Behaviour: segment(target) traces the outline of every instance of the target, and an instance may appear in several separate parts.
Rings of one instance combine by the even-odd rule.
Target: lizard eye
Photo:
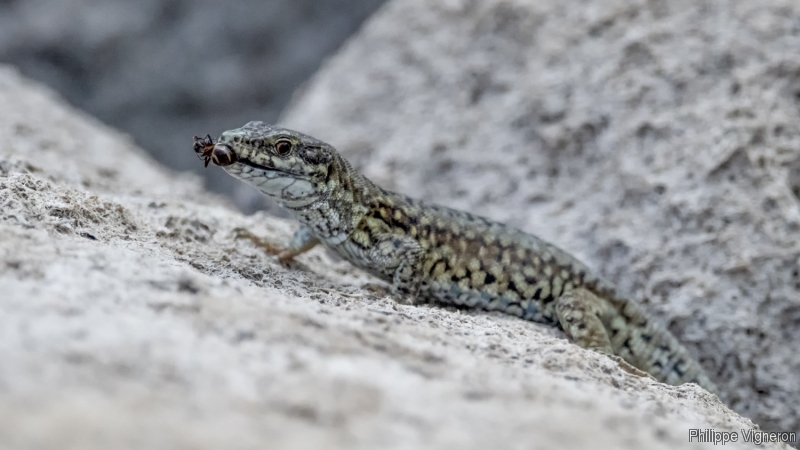
[[[276,153],[280,156],[287,156],[291,153],[293,146],[291,142],[287,140],[280,140],[276,142],[275,147]]]

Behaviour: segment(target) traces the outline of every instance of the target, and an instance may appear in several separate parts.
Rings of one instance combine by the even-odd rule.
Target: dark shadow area
[[[24,0],[0,0],[0,61],[17,66],[23,74],[46,83],[59,91],[73,104],[130,135],[159,161],[174,169],[199,171],[206,178],[208,188],[230,195],[237,182],[220,171],[203,171],[191,150],[192,136],[209,133],[213,136],[251,120],[274,121],[293,93],[320,65],[324,59],[339,47],[384,0],[244,0],[230,3],[207,0],[144,0],[133,2],[122,0]],[[259,205],[242,199],[236,202],[240,208],[250,212]]]

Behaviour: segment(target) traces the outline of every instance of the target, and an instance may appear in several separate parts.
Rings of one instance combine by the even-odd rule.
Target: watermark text
[[[793,432],[767,432],[755,429],[742,429],[738,431],[718,431],[714,429],[689,429],[689,442],[710,443],[716,445],[723,445],[733,442],[745,442],[757,445],[761,445],[765,443],[775,443],[779,442],[786,443],[797,443],[797,433]]]

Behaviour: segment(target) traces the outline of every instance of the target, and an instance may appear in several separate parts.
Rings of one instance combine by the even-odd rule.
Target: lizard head
[[[215,145],[209,137],[195,139],[195,152],[218,165],[231,175],[254,186],[265,194],[285,203],[304,203],[311,202],[324,192],[330,166],[334,158],[335,151],[331,146],[312,137],[298,132],[260,122],[249,122],[243,127],[223,132]]]

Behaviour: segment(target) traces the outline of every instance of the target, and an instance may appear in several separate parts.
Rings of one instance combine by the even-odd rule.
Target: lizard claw
[[[655,381],[659,381],[650,374],[632,365],[626,361],[622,358],[616,355],[605,355],[617,362],[618,366],[624,371],[633,375],[641,377],[649,378]]]
[[[360,286],[364,289],[380,296],[389,296],[399,304],[417,306],[425,303],[425,301],[419,298],[409,294],[403,294],[399,292],[394,292],[390,286],[379,283],[368,282]]]
[[[369,282],[362,285],[361,287],[366,290],[372,293],[379,295],[389,295],[390,293],[389,289],[386,285],[379,283]]]
[[[250,241],[262,249],[267,253],[273,255],[279,255],[279,260],[287,258],[281,258],[281,255],[287,252],[277,245],[264,240],[260,238],[246,229],[239,227],[233,229],[234,239],[245,239]],[[292,258],[289,255],[289,260]]]
[[[291,252],[287,250],[283,250],[278,252],[277,261],[283,266],[288,268],[292,266],[294,262],[294,257],[295,255]]]
[[[232,230],[235,239],[246,239],[251,240],[255,239],[257,240],[258,238],[248,230],[242,227],[237,227]]]

